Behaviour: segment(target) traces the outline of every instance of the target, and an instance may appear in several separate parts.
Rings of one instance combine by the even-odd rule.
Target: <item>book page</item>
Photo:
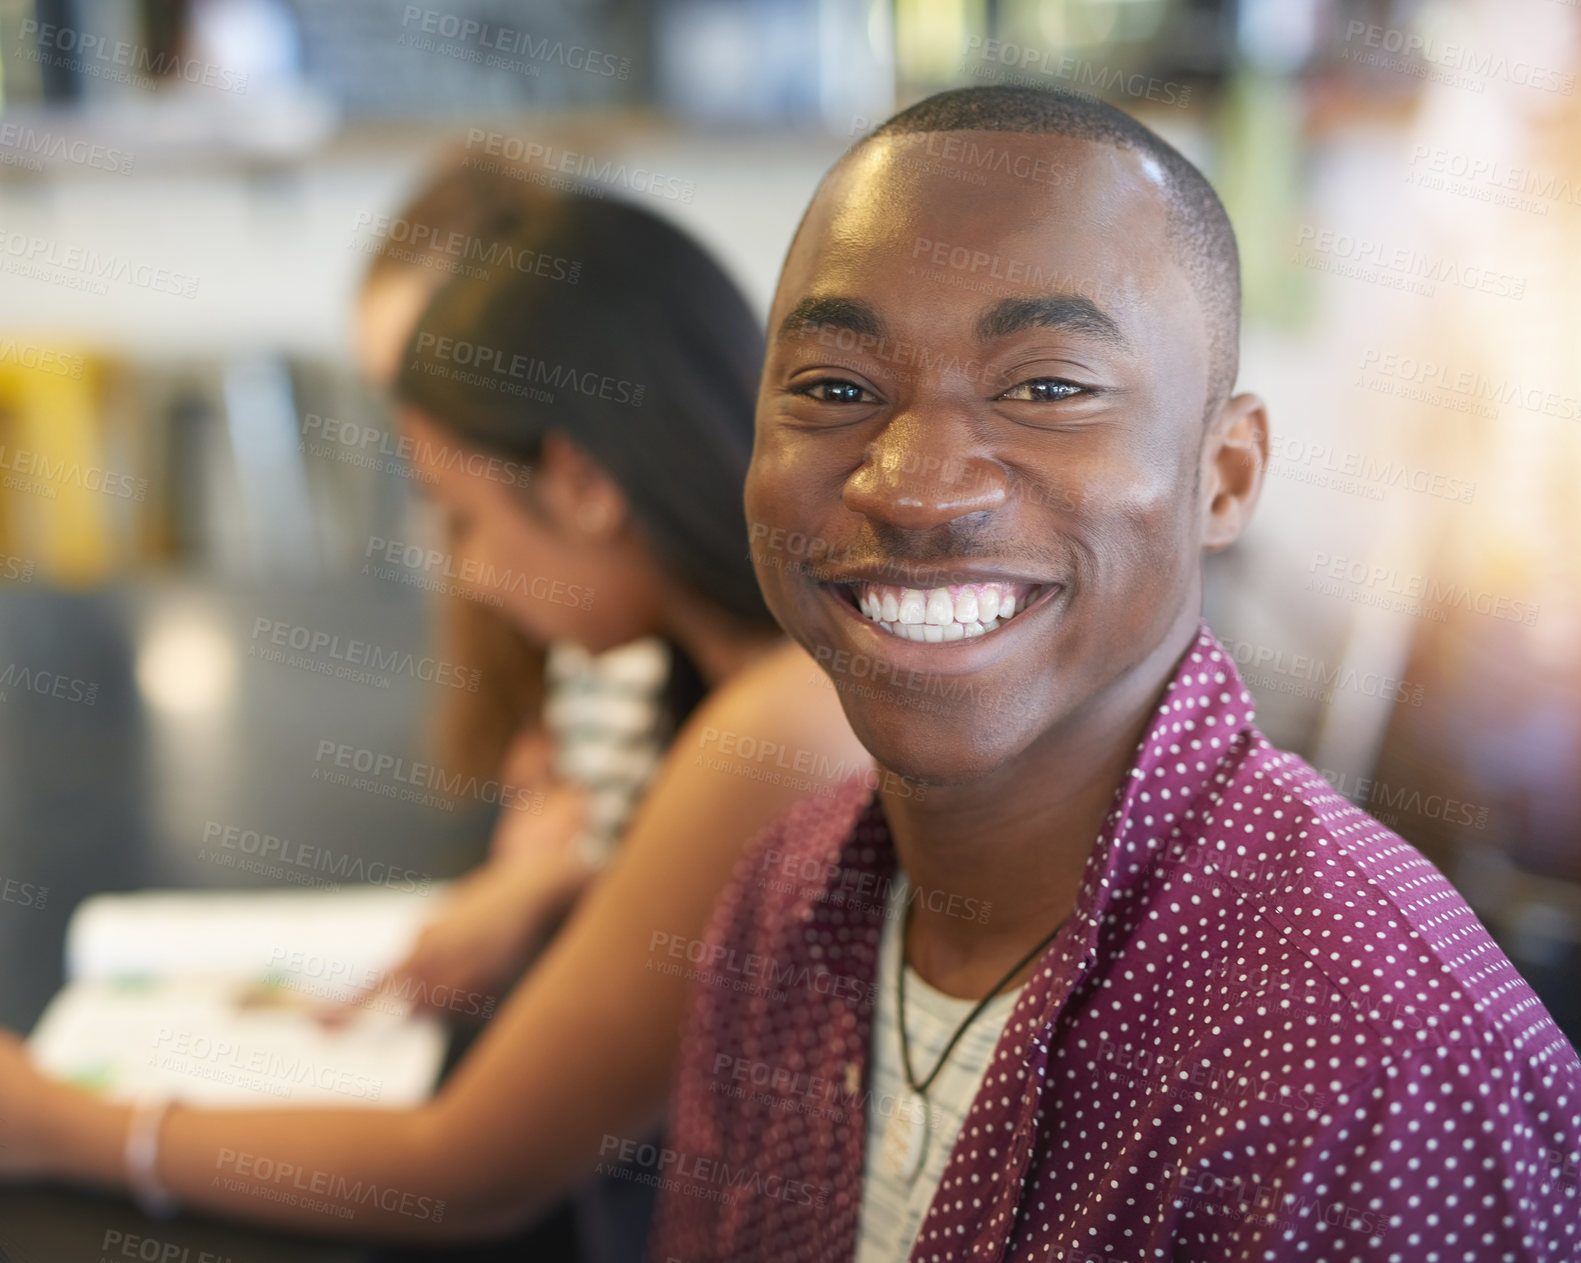
[[[82,903],[67,929],[68,985],[53,998],[28,1041],[33,1060],[47,1073],[119,1101],[151,1094],[200,1105],[244,1107],[319,1105],[410,1106],[430,1096],[444,1055],[447,1034],[437,1018],[411,1016],[413,996],[384,978],[437,905],[435,898],[378,888],[302,892],[156,892],[99,896]],[[370,1001],[333,1028],[319,1020],[322,1011],[362,991],[372,991]]]
[[[95,896],[84,901],[73,914],[67,930],[66,973],[70,979],[181,975],[186,974],[253,976],[273,970],[309,968],[327,978],[382,969],[401,958],[442,897],[445,887],[436,883],[424,894],[373,886],[310,891],[153,891]]]

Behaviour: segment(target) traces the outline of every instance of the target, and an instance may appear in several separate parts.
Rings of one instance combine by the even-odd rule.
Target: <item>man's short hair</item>
[[[1162,172],[1167,208],[1167,232],[1203,308],[1209,340],[1208,414],[1212,415],[1229,395],[1237,374],[1241,294],[1238,252],[1233,229],[1222,203],[1201,171],[1164,140],[1125,112],[1089,96],[1056,89],[1000,86],[976,86],[940,92],[898,113],[863,139],[862,145],[882,137],[920,133],[977,130],[1059,135],[1138,151],[1154,160]]]

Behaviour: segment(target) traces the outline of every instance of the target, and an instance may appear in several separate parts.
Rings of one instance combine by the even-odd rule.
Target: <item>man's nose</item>
[[[926,529],[1003,505],[1009,495],[1009,477],[1002,464],[980,451],[965,427],[949,420],[913,416],[894,419],[868,447],[862,464],[847,480],[841,497],[847,508],[868,518],[904,529]]]

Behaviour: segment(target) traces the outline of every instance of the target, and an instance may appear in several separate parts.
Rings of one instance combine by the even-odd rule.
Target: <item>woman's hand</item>
[[[544,784],[529,800],[530,808],[507,806],[499,813],[490,842],[490,861],[528,855],[566,854],[575,843],[587,820],[587,793],[579,786],[562,782]]]
[[[58,1121],[64,1093],[71,1090],[40,1073],[30,1061],[24,1043],[10,1031],[0,1031],[0,1176],[35,1176],[49,1171],[53,1160],[51,1120]]]
[[[455,884],[437,914],[422,930],[408,956],[389,973],[380,989],[411,998],[417,1006],[470,1015],[493,1012],[493,997],[482,994],[504,981],[550,922],[565,911],[592,877],[594,871],[572,854],[551,852],[503,857],[489,862]]]
[[[539,813],[506,808],[495,831],[491,859],[454,884],[434,916],[420,932],[409,954],[387,974],[376,988],[331,1011],[330,1020],[348,1017],[356,1007],[376,1004],[382,994],[411,1000],[415,1008],[473,1016],[490,1014],[495,1006],[489,991],[507,979],[549,925],[569,908],[595,874],[573,849],[585,817],[583,792],[575,787],[559,786],[548,789]]]

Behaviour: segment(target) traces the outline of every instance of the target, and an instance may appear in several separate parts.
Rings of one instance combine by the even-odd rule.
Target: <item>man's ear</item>
[[[617,535],[626,523],[627,502],[619,486],[594,460],[563,435],[552,432],[544,436],[540,457],[532,474],[539,502],[545,506],[555,522],[565,530],[590,540],[604,540]]]
[[[1201,478],[1203,492],[1201,504],[1203,548],[1219,551],[1235,541],[1250,519],[1260,493],[1269,458],[1267,407],[1259,396],[1243,393],[1229,399],[1210,423],[1203,443]]]

